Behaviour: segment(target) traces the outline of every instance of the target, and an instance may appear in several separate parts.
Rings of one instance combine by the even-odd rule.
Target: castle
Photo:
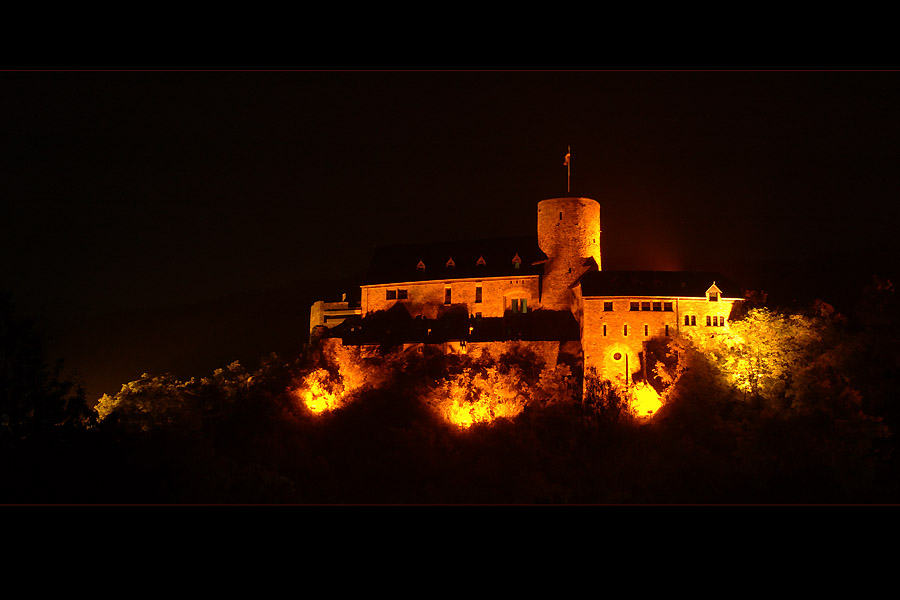
[[[601,378],[628,382],[646,372],[646,343],[654,338],[684,334],[712,334],[728,326],[733,305],[741,300],[741,290],[721,274],[708,272],[642,271],[605,271],[601,269],[600,204],[591,198],[565,197],[542,200],[537,204],[537,236],[474,241],[378,247],[360,287],[359,302],[316,302],[311,309],[311,337],[324,336],[341,339],[343,344],[401,346],[406,349],[439,344],[446,353],[501,352],[512,344],[525,344],[553,365],[563,360],[583,369],[593,368]]]

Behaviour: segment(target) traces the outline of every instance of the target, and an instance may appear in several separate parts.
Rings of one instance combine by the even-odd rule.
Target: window
[[[644,335],[647,336],[649,335],[649,326],[645,324],[644,327]]]
[[[476,312],[475,315],[476,320],[481,320],[482,318],[482,312]]]
[[[485,266],[486,262],[482,255],[480,256],[478,260],[476,262],[476,267]]]
[[[723,316],[721,317],[720,318],[720,326],[724,327],[725,325],[725,317]]]
[[[521,259],[517,253],[512,260],[513,265],[514,269],[519,269],[521,265]]]
[[[609,301],[605,301],[604,304],[604,311],[613,311],[613,302]]]
[[[511,300],[512,310],[515,313],[527,313],[527,302],[525,298]]]
[[[667,323],[665,326],[665,336],[669,336],[669,326]]]
[[[663,305],[663,311],[668,312],[672,312],[673,310],[673,303],[671,302],[664,302]]]
[[[447,287],[445,290],[445,297],[444,304],[447,305],[451,304],[452,295],[451,294],[451,288]]]
[[[662,303],[660,302],[653,302],[652,305],[652,310],[655,311],[662,311]]]
[[[420,260],[417,265],[417,270],[422,271],[426,270],[425,269],[425,265],[423,261],[421,260]]]
[[[691,318],[691,323],[689,323],[693,326],[696,326],[696,316],[692,315]]]
[[[475,303],[481,303],[482,301],[482,287],[478,285],[475,289]]]
[[[389,300],[393,300],[397,298],[397,290],[387,290],[386,293],[386,299]]]
[[[711,317],[707,315],[706,318],[706,326],[711,326]]]
[[[607,325],[605,324],[603,324],[602,329],[602,334],[605,338],[607,335]]]
[[[637,302],[632,301],[631,303],[630,301],[630,311],[638,311],[639,309],[639,303]]]
[[[397,298],[400,299],[407,299],[408,297],[408,291],[405,289],[399,289],[401,290],[397,290]]]
[[[623,336],[627,336],[628,334],[628,326],[626,323],[623,327]]]
[[[712,319],[712,325],[716,327],[718,327],[718,316],[713,316]]]
[[[718,293],[716,292],[710,292],[708,297],[709,301],[713,302],[718,301]]]
[[[449,268],[453,268],[455,267],[455,263],[452,258],[453,257],[450,257],[446,264],[446,267]]]
[[[690,324],[690,317],[687,315],[685,315],[684,320],[684,324],[685,326],[689,326]]]
[[[641,310],[644,311],[650,311],[651,309],[651,303],[648,301],[644,301],[646,302],[641,302]]]

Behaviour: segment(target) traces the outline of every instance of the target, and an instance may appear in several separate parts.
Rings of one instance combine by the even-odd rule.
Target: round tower
[[[538,203],[538,245],[550,260],[545,265],[541,296],[541,306],[551,310],[572,310],[574,298],[570,288],[592,265],[590,258],[601,269],[600,232],[600,204],[593,199],[581,197],[565,197],[544,200]]]

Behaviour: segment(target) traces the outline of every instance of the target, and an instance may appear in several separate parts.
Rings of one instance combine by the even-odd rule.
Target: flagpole
[[[570,184],[571,176],[571,166],[570,161],[571,147],[567,145],[567,153],[565,157],[565,161],[564,163],[567,168],[567,193],[571,193],[571,188]]]

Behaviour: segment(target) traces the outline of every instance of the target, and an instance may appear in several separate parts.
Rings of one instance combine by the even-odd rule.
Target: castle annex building
[[[595,369],[602,378],[626,380],[642,370],[645,345],[651,338],[673,336],[678,333],[713,334],[727,327],[733,304],[741,300],[741,290],[721,274],[704,272],[644,271],[603,271],[601,260],[600,204],[584,196],[547,199],[537,204],[537,235],[529,237],[396,246],[377,248],[360,288],[359,304],[344,299],[340,302],[316,302],[311,309],[311,336],[340,337],[344,344],[405,346],[441,344],[446,352],[498,351],[511,341],[527,342],[550,362],[567,361]]]

